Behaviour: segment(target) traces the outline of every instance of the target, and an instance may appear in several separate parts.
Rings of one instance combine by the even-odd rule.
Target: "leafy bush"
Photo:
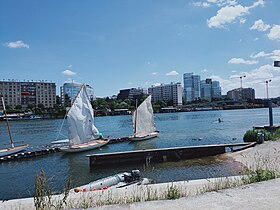
[[[257,141],[257,137],[258,131],[256,130],[248,130],[244,135],[243,139],[245,143],[246,142],[255,142]]]

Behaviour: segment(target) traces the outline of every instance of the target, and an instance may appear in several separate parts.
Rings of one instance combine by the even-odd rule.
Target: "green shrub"
[[[244,135],[243,139],[245,143],[246,142],[255,142],[257,141],[257,137],[258,131],[256,130],[248,130]]]

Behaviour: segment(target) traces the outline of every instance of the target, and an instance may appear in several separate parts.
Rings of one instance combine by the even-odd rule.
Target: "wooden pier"
[[[134,164],[138,163],[146,164],[162,162],[178,161],[181,160],[197,158],[216,155],[221,154],[226,152],[226,148],[229,148],[232,152],[237,146],[239,151],[241,147],[247,147],[254,146],[254,144],[246,143],[239,143],[237,144],[229,144],[209,145],[197,146],[181,147],[169,148],[155,149],[141,150],[121,152],[107,153],[86,155],[89,157],[91,167],[101,166],[109,166],[113,164]]]

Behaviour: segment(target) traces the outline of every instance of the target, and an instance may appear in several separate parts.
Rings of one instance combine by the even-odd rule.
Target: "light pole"
[[[242,90],[242,79],[246,77],[246,75],[241,76],[239,77],[240,79],[240,86]]]
[[[241,76],[239,77],[240,79],[240,91],[241,95],[240,93],[241,100],[242,102],[243,98],[243,94],[242,83],[242,79],[246,77],[246,75]]]
[[[268,83],[271,82],[271,79],[269,80],[264,81],[266,82],[266,85],[267,97],[269,109],[269,121],[270,125],[268,126],[273,127],[273,116],[272,105],[272,101],[273,100],[269,99],[268,90]],[[280,67],[280,61],[274,61],[274,67]]]
[[[266,85],[267,100],[268,99],[269,99],[268,85],[268,83],[272,81],[270,78],[269,80],[267,80],[265,81]]]

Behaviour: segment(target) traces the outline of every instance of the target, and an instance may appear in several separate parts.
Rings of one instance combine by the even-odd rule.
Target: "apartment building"
[[[130,99],[134,100],[136,99],[140,99],[145,95],[147,95],[147,90],[142,88],[131,88],[127,89],[124,89],[120,90],[118,96],[117,94],[117,99],[125,100],[126,99]]]
[[[153,86],[149,88],[148,89],[148,94],[152,95],[152,102],[156,102],[160,100],[162,100],[166,102],[167,103],[171,101],[172,101],[174,107],[175,106],[182,105],[182,94],[183,90],[181,84],[182,83],[172,83],[170,84],[162,84],[158,86]]]
[[[23,81],[16,80],[10,79],[12,80],[4,80],[0,81],[0,96],[4,98],[5,105],[14,108],[19,105],[24,108],[31,107],[38,107],[39,104],[42,104],[46,108],[53,108],[56,102],[56,84],[52,82],[42,81],[35,81],[31,80]],[[1,106],[2,108],[2,103]]]
[[[255,98],[255,90],[252,88],[236,88],[238,89],[234,89],[227,92],[227,97],[232,99],[235,100],[247,100],[249,99],[254,100]]]

